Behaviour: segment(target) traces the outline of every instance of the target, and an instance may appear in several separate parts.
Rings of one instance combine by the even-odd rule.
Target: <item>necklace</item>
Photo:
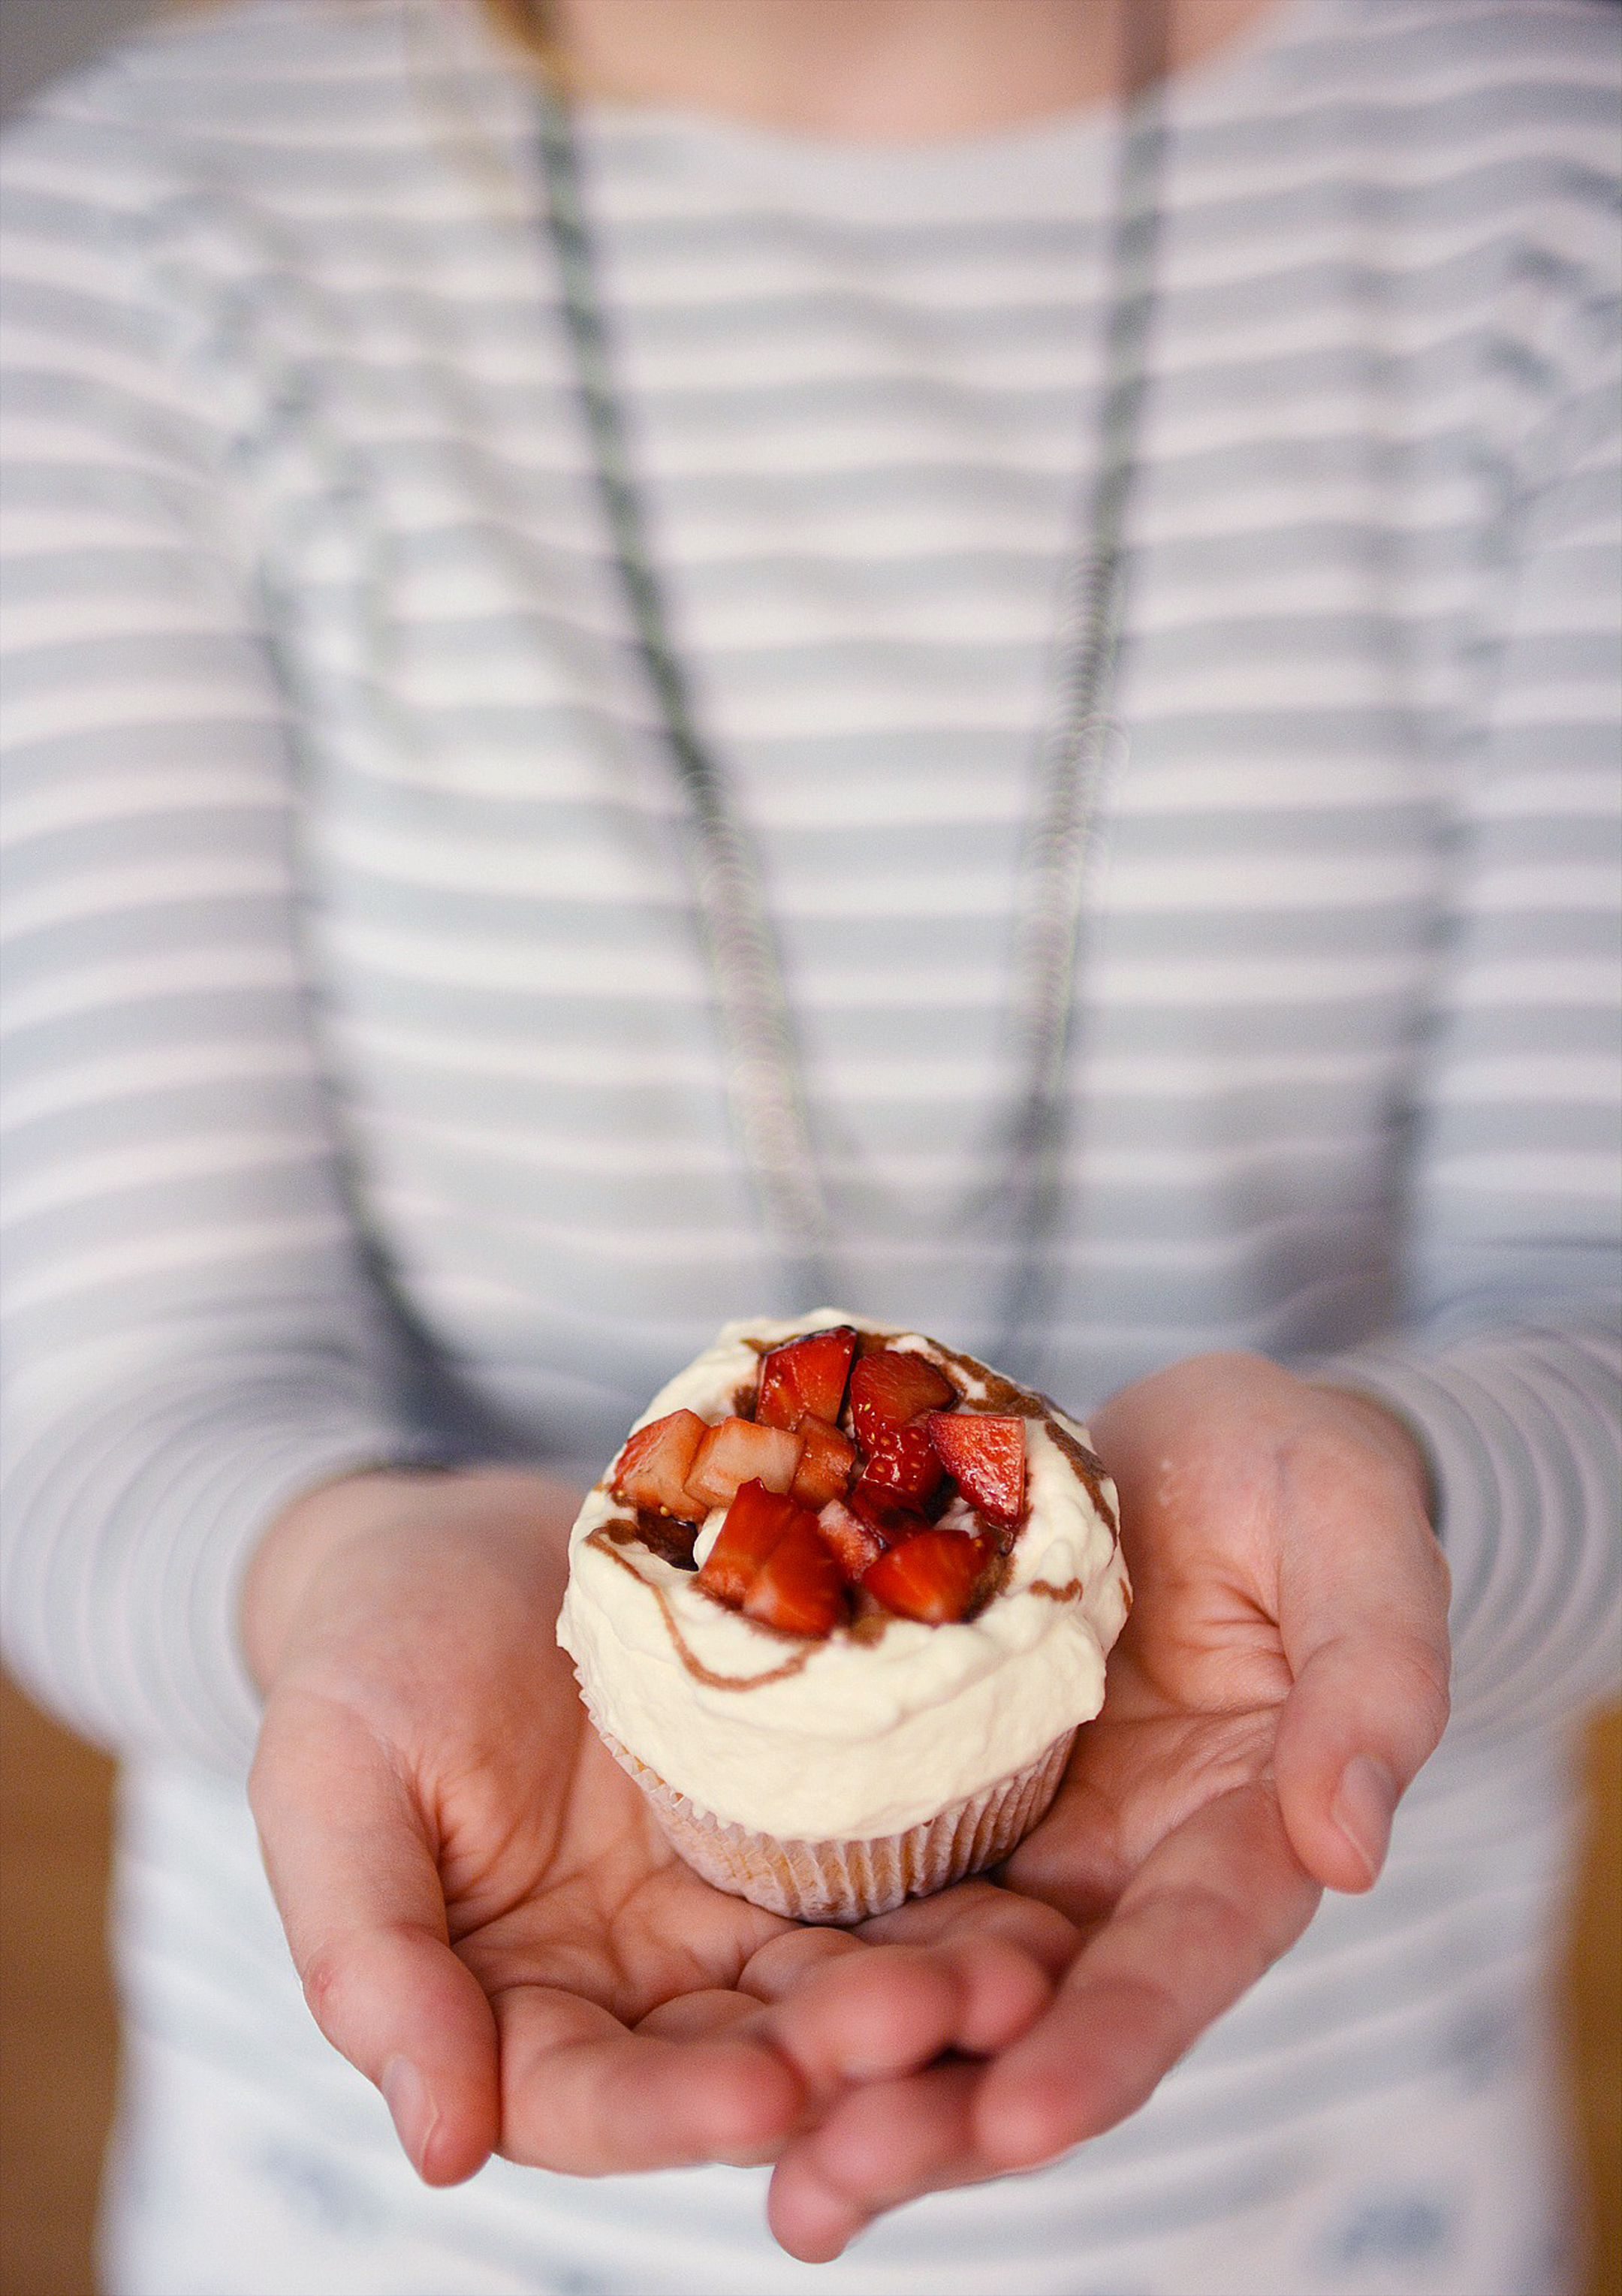
[[[1071,563],[1061,602],[1051,711],[1021,872],[1008,1013],[1021,1080],[991,1138],[987,1178],[963,1208],[963,1218],[1001,1215],[1012,1242],[995,1359],[1028,1373],[1052,1315],[1056,1240],[1066,1206],[1067,1086],[1077,1039],[1076,984],[1085,894],[1103,781],[1121,737],[1108,714],[1118,656],[1126,565],[1123,523],[1137,467],[1167,135],[1162,103],[1169,0],[1128,0],[1123,10],[1126,106],[1120,128],[1108,237],[1109,287],[1097,464],[1077,527],[1085,541]],[[671,642],[616,381],[570,110],[551,78],[542,80],[539,138],[546,206],[580,410],[594,455],[595,481],[643,672],[658,704],[666,749],[684,801],[684,837],[699,929],[720,1020],[729,1120],[791,1309],[806,1310],[838,1295],[831,1272],[836,1233],[810,1118],[793,1017],[756,850],[723,769],[696,725],[687,679]]]

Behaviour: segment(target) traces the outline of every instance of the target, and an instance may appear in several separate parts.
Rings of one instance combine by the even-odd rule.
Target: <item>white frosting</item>
[[[570,1575],[557,1638],[574,1659],[586,1703],[602,1726],[668,1782],[715,1816],[788,1839],[868,1839],[900,1831],[1026,1766],[1062,1732],[1095,1716],[1104,1699],[1104,1659],[1124,1623],[1131,1595],[1117,1537],[1042,1423],[1027,1420],[1028,1508],[1002,1591],[973,1620],[935,1627],[893,1618],[872,1644],[838,1629],[824,1642],[801,1643],[759,1628],[699,1590],[692,1577],[638,1546],[605,1550],[590,1534],[626,1513],[601,1480],[586,1497],[570,1536]],[[637,1425],[685,1406],[712,1423],[726,1415],[759,1363],[750,1339],[773,1345],[810,1329],[847,1323],[874,1332],[886,1327],[831,1308],[791,1323],[735,1323],[655,1397]],[[946,1360],[922,1335],[888,1332],[889,1344]],[[948,1374],[971,1398],[984,1388],[948,1362]],[[1076,1585],[1080,1594],[1058,1601],[1036,1589]],[[1057,1423],[1085,1443],[1085,1429],[1055,1412]],[[722,1519],[717,1513],[700,1533],[700,1556]]]

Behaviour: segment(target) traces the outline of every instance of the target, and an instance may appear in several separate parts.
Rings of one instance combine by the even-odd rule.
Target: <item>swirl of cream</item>
[[[1028,1506],[1002,1589],[973,1620],[937,1628],[894,1618],[874,1641],[839,1629],[824,1642],[799,1643],[762,1628],[700,1592],[692,1574],[607,1529],[626,1518],[602,1480],[588,1495],[570,1534],[570,1575],[557,1638],[573,1658],[587,1706],[601,1726],[667,1782],[714,1816],[785,1839],[863,1841],[900,1831],[1026,1767],[1063,1732],[1094,1717],[1103,1702],[1105,1658],[1126,1619],[1131,1595],[1114,1523],[1115,1493],[1106,1476],[1093,1476],[1097,1499],[1075,1459],[1086,1431],[1047,1404],[1026,1397]],[[734,1323],[654,1398],[638,1425],[684,1406],[714,1423],[755,1375],[761,1349],[825,1325],[849,1324],[940,1362],[968,1402],[997,1403],[1005,1382],[928,1340],[831,1308],[792,1323]]]

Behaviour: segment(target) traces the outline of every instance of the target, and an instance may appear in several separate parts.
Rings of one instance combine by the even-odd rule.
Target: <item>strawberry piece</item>
[[[802,1505],[814,1509],[845,1494],[856,1463],[856,1447],[839,1429],[816,1417],[808,1416],[801,1420],[797,1431],[805,1446],[791,1488],[793,1498]]]
[[[852,1421],[858,1443],[869,1454],[877,1449],[887,1433],[901,1427],[922,1411],[950,1404],[955,1398],[950,1383],[936,1365],[914,1352],[885,1349],[861,1357],[852,1370],[848,1387]]]
[[[687,1491],[703,1511],[729,1503],[739,1488],[749,1480],[759,1480],[771,1491],[786,1494],[792,1481],[803,1446],[798,1434],[730,1416],[707,1431],[696,1452],[686,1480]]]
[[[864,1481],[889,1489],[915,1507],[922,1508],[945,1478],[941,1458],[925,1424],[914,1422],[889,1431],[873,1448],[864,1472]]]
[[[932,1447],[967,1497],[990,1521],[1008,1527],[1017,1522],[1023,1508],[1026,1469],[1024,1421],[1020,1417],[968,1412],[931,1412],[924,1423]]]
[[[819,1534],[816,1518],[804,1509],[792,1509],[788,1526],[756,1573],[742,1601],[744,1614],[758,1622],[799,1636],[825,1638],[846,1610],[845,1580],[839,1561]]]
[[[887,1546],[930,1527],[925,1517],[889,1487],[872,1481],[864,1473],[847,1495],[846,1505],[876,1536]]]
[[[889,1548],[867,1568],[861,1583],[864,1588],[896,1615],[933,1625],[959,1621],[966,1616],[992,1550],[987,1538],[939,1529],[925,1529]]]
[[[763,1567],[797,1511],[786,1497],[770,1491],[758,1480],[744,1482],[733,1496],[720,1531],[694,1582],[706,1592],[733,1607],[741,1607],[759,1570]]]
[[[763,1424],[795,1430],[807,1415],[831,1423],[839,1418],[857,1336],[853,1327],[839,1326],[807,1335],[766,1352],[760,1365],[756,1417]]]
[[[684,1487],[697,1451],[709,1431],[704,1421],[690,1410],[680,1409],[633,1431],[614,1466],[609,1486],[613,1495],[636,1506],[694,1521],[704,1511],[695,1505]]]
[[[884,1550],[884,1543],[877,1532],[836,1497],[823,1506],[817,1515],[818,1532],[835,1554],[848,1580],[855,1583]]]

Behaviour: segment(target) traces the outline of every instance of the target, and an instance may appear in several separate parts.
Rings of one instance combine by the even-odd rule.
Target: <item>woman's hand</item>
[[[947,2051],[977,2054],[1004,2047],[1037,2016],[1077,1943],[1070,1924],[1051,1907],[997,1892],[988,1915],[970,1896],[929,1935],[881,1945],[831,1930],[808,1930],[709,1888],[668,1850],[642,1794],[602,1749],[580,1705],[571,1665],[553,1642],[574,1496],[530,1474],[363,1475],[310,1495],[283,1514],[256,1557],[244,1599],[244,1643],[267,1699],[250,1790],[269,1874],[310,2006],[328,2038],[384,2091],[407,2154],[431,2184],[464,2178],[496,2148],[519,2161],[585,2174],[774,2157],[855,2080],[898,2080]]]
[[[992,2065],[944,2064],[904,2084],[879,2082],[848,2095],[787,2149],[774,2179],[771,2221],[782,2244],[811,2261],[834,2256],[870,2218],[922,2191],[1042,2163],[1131,2113],[1200,2034],[1301,1933],[1324,1887],[1361,1891],[1380,1870],[1396,1801],[1438,1741],[1447,1712],[1447,1574],[1427,1517],[1427,1469],[1407,1431],[1373,1402],[1307,1383],[1257,1357],[1225,1355],[1194,1359],[1125,1390],[1095,1416],[1093,1433],[1118,1488],[1135,1608],[1110,1665],[1103,1714],[1081,1731],[1060,1798],[1003,1872],[1003,1892],[974,1883],[866,1925],[869,1939],[926,1940],[962,1899],[1013,1894],[1060,1909],[1086,1939],[1051,2008]]]

